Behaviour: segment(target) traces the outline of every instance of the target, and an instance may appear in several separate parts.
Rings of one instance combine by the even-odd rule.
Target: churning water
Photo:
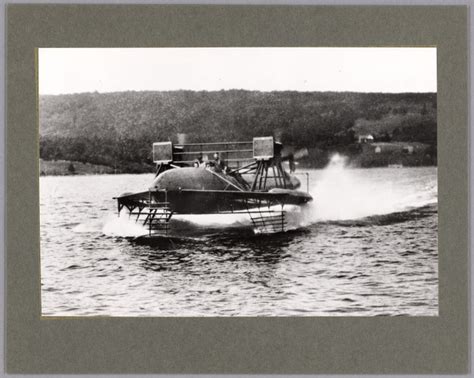
[[[302,209],[296,208],[287,214],[287,219],[293,231],[272,235],[253,235],[248,215],[202,215],[174,217],[172,229],[182,239],[150,245],[137,244],[131,237],[146,234],[147,230],[124,214],[117,218],[114,197],[121,193],[146,190],[153,175],[124,175],[41,177],[41,263],[43,315],[66,316],[97,315],[124,316],[313,316],[438,315],[437,190],[437,168],[411,168],[351,169],[340,156],[335,156],[326,169],[309,171],[310,191],[315,201]],[[302,188],[306,190],[306,178],[301,176]]]

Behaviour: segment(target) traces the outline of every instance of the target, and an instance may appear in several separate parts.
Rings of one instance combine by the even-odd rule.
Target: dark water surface
[[[142,234],[144,230],[123,216],[119,218],[115,215],[116,204],[112,197],[121,193],[146,189],[154,175],[120,175],[53,177],[41,177],[41,239],[42,307],[43,315],[66,316],[97,315],[124,316],[317,316],[438,315],[437,190],[437,168],[349,169],[336,164],[323,170],[310,170],[310,190],[316,200],[308,208],[294,214],[294,225],[302,226],[296,230],[274,235],[254,235],[245,216],[197,216],[178,219],[173,223],[174,234],[185,237],[181,240],[145,245],[134,242],[130,237]]]

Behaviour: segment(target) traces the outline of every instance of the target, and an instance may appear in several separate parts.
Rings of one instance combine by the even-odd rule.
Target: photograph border
[[[15,4],[7,7],[6,239],[6,321],[6,365],[8,373],[237,373],[241,374],[388,373],[466,373],[468,368],[468,210],[468,44],[467,39],[468,15],[467,6],[343,6],[91,5],[32,5]],[[43,47],[379,47],[436,46],[438,55],[438,121],[439,317],[261,317],[209,318],[177,317],[132,318],[101,317],[41,318],[41,299],[39,221],[39,181],[38,110],[36,49]]]

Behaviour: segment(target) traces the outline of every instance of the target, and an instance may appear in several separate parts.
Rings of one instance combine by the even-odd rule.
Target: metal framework
[[[280,161],[275,161],[275,157],[273,159],[257,161],[255,177],[253,183],[251,187],[251,191],[259,191],[266,190],[267,186],[267,179],[274,179],[275,187],[287,189],[287,179],[285,175]],[[269,172],[270,168],[272,172],[269,177]]]

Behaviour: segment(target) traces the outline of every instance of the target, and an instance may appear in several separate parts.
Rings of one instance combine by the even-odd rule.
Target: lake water
[[[146,190],[153,178],[153,174],[50,177],[40,177],[42,312],[44,316],[313,316],[438,315],[437,186],[437,169],[433,167],[411,168],[352,169],[335,160],[327,169],[310,171],[310,189],[315,201],[301,211],[291,213],[288,217],[296,230],[272,235],[254,235],[245,216],[210,215],[177,218],[172,227],[175,234],[187,237],[183,240],[150,246],[135,243],[130,237],[147,232],[124,215],[117,217],[114,197],[122,193]],[[303,189],[307,183],[303,176]]]

